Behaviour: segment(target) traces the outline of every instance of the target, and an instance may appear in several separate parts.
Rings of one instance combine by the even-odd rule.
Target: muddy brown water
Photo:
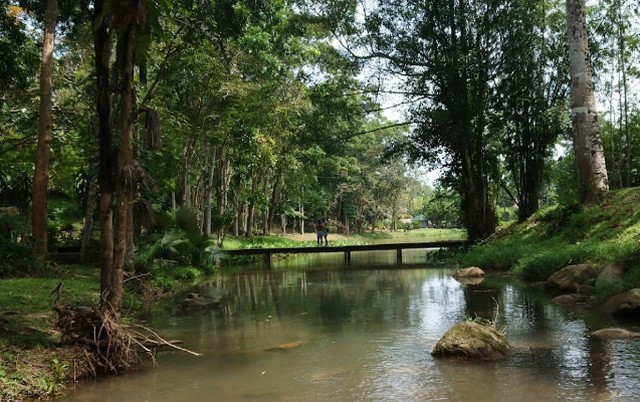
[[[602,342],[590,338],[590,332],[608,326],[620,326],[637,331],[633,323],[621,323],[584,308],[567,309],[550,304],[549,297],[511,279],[491,275],[480,285],[463,285],[450,277],[451,269],[430,267],[423,251],[406,252],[403,266],[395,263],[395,252],[369,252],[353,257],[351,266],[345,267],[341,256],[307,257],[274,264],[272,271],[245,267],[204,282],[193,290],[205,294],[224,289],[231,299],[224,311],[183,312],[177,309],[152,316],[149,323],[167,338],[184,340],[183,346],[203,354],[199,357],[171,351],[161,352],[157,358],[158,365],[123,375],[75,384],[62,401],[151,401],[155,402],[186,401],[527,401],[640,401],[640,338]],[[439,338],[454,324],[470,317],[490,319],[497,314],[497,326],[503,328],[515,349],[508,359],[498,362],[475,362],[435,359],[429,354]]]

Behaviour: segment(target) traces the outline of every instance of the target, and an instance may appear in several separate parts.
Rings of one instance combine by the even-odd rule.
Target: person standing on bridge
[[[322,245],[325,234],[325,228],[323,219],[318,219],[315,225],[316,234],[317,238],[317,246],[321,246]]]
[[[328,229],[328,224],[324,218],[322,218],[322,222],[324,227],[323,235],[324,243],[325,246],[328,246],[328,238],[327,240],[329,230]]]

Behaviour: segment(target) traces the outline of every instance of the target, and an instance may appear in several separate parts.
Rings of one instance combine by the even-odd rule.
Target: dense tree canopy
[[[141,244],[176,228],[192,231],[193,259],[202,258],[210,244],[223,245],[226,236],[310,230],[310,221],[325,217],[334,230],[359,231],[398,227],[399,221],[422,213],[434,221],[461,222],[474,242],[492,234],[498,222],[496,208],[515,208],[517,219],[524,220],[545,203],[578,201],[573,151],[569,146],[569,66],[565,2],[517,0],[497,3],[478,0],[386,1],[362,3],[348,0],[262,1],[242,0],[145,2],[97,0],[60,3],[53,63],[52,124],[48,224],[54,250],[63,224],[83,222],[84,246],[90,245],[93,226],[100,226],[104,292],[121,281],[123,270],[132,269]],[[46,1],[1,1],[0,34],[0,202],[28,214],[35,164],[43,19]],[[630,1],[610,0],[587,9],[596,100],[600,103],[603,149],[613,188],[639,184],[637,152],[640,131],[638,99],[632,88],[638,83],[638,11]],[[412,162],[437,169],[441,173],[436,192],[409,175]],[[400,112],[388,113],[389,104],[401,105]]]

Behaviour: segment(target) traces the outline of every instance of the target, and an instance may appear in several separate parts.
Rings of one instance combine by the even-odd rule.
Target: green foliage
[[[20,240],[24,241],[27,237],[30,230],[30,223],[25,215],[0,215],[0,238],[7,240],[19,241]]]
[[[188,241],[182,231],[172,230],[162,235],[156,239],[156,235],[150,238],[144,239],[145,243],[140,249],[136,257],[136,266],[140,268],[148,268],[153,263],[155,259],[162,259],[176,261],[180,260],[181,256],[177,248],[177,246]]]
[[[33,73],[32,67],[38,64],[39,57],[38,44],[34,37],[30,35],[25,25],[25,20],[21,15],[21,9],[15,5],[15,2],[10,2],[6,0],[0,0],[0,8],[2,17],[0,20],[0,99],[5,100],[5,95],[4,91],[8,91],[22,90],[26,89]]]
[[[154,273],[155,276],[164,276],[166,269],[174,269],[174,273],[168,276],[172,278],[194,279],[202,274],[211,274],[219,264],[221,254],[214,239],[200,233],[200,229],[194,212],[183,208],[176,211],[174,218],[174,227],[161,234],[152,233],[140,238],[141,246],[136,258],[136,267],[140,270]],[[162,279],[158,279],[158,286],[165,288],[168,284]],[[178,266],[184,266],[190,268],[179,270]],[[168,218],[162,226],[169,226]],[[199,271],[196,276],[193,270]]]
[[[174,277],[177,279],[196,279],[202,276],[202,272],[196,268],[192,267],[181,267],[175,271]]]
[[[512,268],[514,272],[524,279],[533,281],[546,280],[552,274],[567,265],[575,263],[584,262],[573,260],[576,254],[582,256],[569,246],[542,251],[529,255],[522,256]],[[534,245],[531,249],[537,249]]]
[[[65,380],[64,375],[69,368],[69,364],[56,358],[55,358],[50,361],[51,366],[51,370],[53,373],[55,384],[59,386],[63,384]]]
[[[186,208],[179,208],[175,213],[174,217],[176,226],[187,234],[191,235],[200,234],[200,227],[197,220],[196,211]]]
[[[486,247],[477,245],[472,247],[464,254],[460,258],[461,263],[467,265],[474,265],[488,269],[501,270],[508,270],[515,266],[524,255],[528,255],[536,250],[538,246],[534,244],[509,242],[505,242],[497,246]]]
[[[459,213],[461,204],[460,195],[451,190],[438,185],[428,199],[424,208],[424,215],[430,220],[438,224],[457,222],[459,219]]]
[[[4,191],[0,191],[0,205],[13,206],[17,206],[22,213],[26,213],[30,207],[31,203],[31,192],[33,176],[33,170],[32,166],[13,166],[11,174],[5,178],[6,182]]]
[[[12,276],[27,276],[32,275],[40,271],[43,267],[43,263],[38,259],[33,247],[29,245],[0,237],[0,278]]]
[[[624,276],[623,281],[624,286],[624,290],[628,290],[636,288],[640,288],[640,265],[636,262],[628,267],[627,271]]]
[[[99,270],[94,267],[73,265],[58,268],[50,267],[45,271],[40,271],[38,277],[20,278],[3,278],[0,282],[0,305],[4,311],[13,313],[3,315],[0,325],[0,394],[0,400],[26,400],[35,397],[48,398],[59,396],[65,382],[70,366],[66,359],[60,355],[62,349],[58,348],[56,336],[52,331],[56,317],[50,306],[56,297],[50,294],[61,280],[64,284],[61,302],[70,305],[96,305],[99,294]]]
[[[577,190],[577,180],[575,170],[575,154],[571,151],[565,156],[555,161],[549,163],[548,168],[548,172],[550,185],[546,197],[546,205],[573,205],[579,201]]]

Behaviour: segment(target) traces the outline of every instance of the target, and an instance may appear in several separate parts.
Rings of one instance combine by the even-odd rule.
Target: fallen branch
[[[137,333],[139,335],[146,338],[148,341],[156,343],[160,346],[162,345],[171,347],[180,351],[191,354],[195,356],[202,356],[202,354],[177,346],[174,342],[168,341],[160,336],[155,332],[149,328],[141,325],[136,325],[136,327],[140,328],[149,333],[152,334],[155,340],[151,340],[149,337],[145,337],[143,334],[129,327],[130,330]]]

